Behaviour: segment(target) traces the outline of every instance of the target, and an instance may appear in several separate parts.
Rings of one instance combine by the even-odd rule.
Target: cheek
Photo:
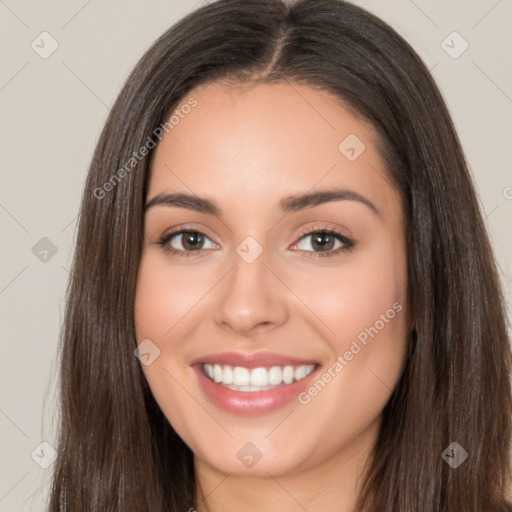
[[[407,285],[405,261],[402,255],[392,250],[386,254],[382,252],[354,256],[353,260],[344,262],[337,268],[310,274],[307,279],[294,277],[293,287],[306,306],[314,313],[319,325],[337,352],[347,350],[346,343],[359,335],[363,340],[365,331],[376,324],[379,330],[383,330],[384,323],[388,332],[391,326],[397,328],[406,322],[406,299]],[[397,309],[402,310],[397,315]]]
[[[407,280],[406,253],[399,240],[391,240],[380,245],[378,250],[354,255],[353,259],[348,259],[335,270],[323,271],[306,280],[297,279],[293,286],[303,301],[314,312],[315,324],[323,334],[329,348],[328,369],[341,356],[341,364],[331,370],[337,383],[332,386],[333,391],[339,386],[345,391],[337,396],[354,397],[353,407],[357,402],[368,404],[369,410],[382,405],[387,399],[399,376],[406,353],[408,337]]]
[[[154,280],[153,276],[155,272],[150,271],[143,257],[140,264],[138,274],[134,310],[135,327],[138,342],[145,338],[151,338],[149,326],[155,326],[155,322],[159,315],[155,313],[161,304],[161,293],[154,285]]]
[[[180,322],[195,306],[208,288],[208,276],[200,276],[194,266],[172,267],[166,261],[166,256],[153,253],[143,255],[139,268],[134,311],[136,332],[138,340],[146,338],[160,340],[167,339],[175,328],[182,329],[188,322]]]
[[[322,418],[323,431],[317,434],[336,440],[343,436],[350,436],[376,421],[391,395],[400,376],[407,350],[408,335],[407,290],[406,268],[403,254],[390,250],[387,257],[381,252],[377,255],[370,254],[354,263],[315,281],[316,286],[302,287],[301,296],[314,311],[315,323],[323,334],[330,353],[322,374],[299,399],[311,417]],[[339,424],[344,424],[342,433]]]
[[[173,288],[168,288],[165,273],[160,272],[159,265],[154,263],[145,256],[141,261],[139,269],[135,299],[135,324],[138,341],[145,338],[156,339],[161,338],[165,332],[171,327],[169,313],[174,312],[177,301],[176,293],[172,293]],[[167,311],[167,315],[162,314]]]
[[[190,396],[181,385],[189,379],[188,369],[183,360],[184,356],[180,340],[186,339],[190,326],[186,321],[182,321],[190,311],[193,305],[204,290],[195,285],[187,272],[173,272],[160,255],[150,252],[144,254],[139,267],[135,297],[134,314],[135,326],[138,344],[147,338],[159,348],[158,356],[148,365],[142,365],[142,370],[155,400],[177,432],[184,433],[191,430],[191,426],[187,421],[194,408],[195,402],[190,400]]]

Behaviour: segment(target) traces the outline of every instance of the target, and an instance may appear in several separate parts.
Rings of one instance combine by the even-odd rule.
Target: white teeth
[[[290,366],[285,366],[283,372],[283,381],[285,384],[289,384],[293,382],[294,376],[294,367]]]
[[[264,386],[268,385],[268,373],[266,369],[264,368],[256,368],[251,370],[250,379],[251,386]]]
[[[281,384],[282,380],[282,372],[281,367],[277,366],[272,366],[268,372],[268,380],[269,384],[273,385],[277,385]]]
[[[250,384],[250,376],[249,371],[247,368],[241,367],[235,367],[233,370],[233,384],[237,386],[246,386]]]
[[[229,366],[225,366],[224,365],[222,382],[227,385],[232,384],[233,384],[233,371],[231,367]]]
[[[279,366],[274,366],[269,368],[261,367],[250,369],[243,367],[234,367],[227,365],[213,364],[203,364],[203,373],[211,380],[217,383],[234,390],[243,391],[261,391],[278,386],[282,383],[286,385],[302,379],[311,373],[315,369],[315,364],[296,366],[287,365],[283,367]]]
[[[301,366],[297,368],[296,367],[294,376],[295,380],[300,380],[306,376],[306,372],[307,372],[306,366]]]
[[[216,363],[213,367],[213,377],[215,382],[218,383],[223,381],[223,371],[221,366],[217,364]]]

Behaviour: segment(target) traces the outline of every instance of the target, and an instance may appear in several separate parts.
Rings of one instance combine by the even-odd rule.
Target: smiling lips
[[[272,353],[266,352],[252,354],[222,353],[208,355],[193,361],[192,366],[196,372],[201,387],[211,402],[222,409],[238,414],[260,414],[271,411],[284,405],[294,399],[310,380],[311,375],[320,366],[317,362],[310,360],[303,360]]]

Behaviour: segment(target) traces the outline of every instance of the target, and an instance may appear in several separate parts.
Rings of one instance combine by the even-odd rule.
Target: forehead
[[[287,82],[239,87],[216,82],[201,86],[190,92],[175,109],[174,124],[158,145],[153,158],[148,193],[148,198],[163,191],[180,191],[205,195],[225,196],[227,202],[233,199],[232,191],[249,208],[257,198],[276,203],[281,197],[296,193],[302,193],[315,187],[345,187],[366,195],[380,196],[380,204],[396,200],[375,145],[376,133],[369,124],[354,116],[338,98],[327,92],[302,84]],[[183,108],[192,98],[196,103],[193,108]]]

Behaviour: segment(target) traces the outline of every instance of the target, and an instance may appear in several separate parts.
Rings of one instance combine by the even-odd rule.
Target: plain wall
[[[3,356],[0,360],[0,511],[43,511],[52,467],[44,469],[34,461],[51,461],[51,448],[39,443],[54,445],[57,408],[55,361],[59,331],[63,316],[63,300],[71,262],[78,209],[89,161],[106,116],[130,70],[150,44],[179,18],[203,2],[188,0],[146,1],[140,0],[38,1],[8,0],[0,3],[0,113],[0,156],[1,160],[0,219],[3,246],[0,273],[1,343]],[[512,294],[512,243],[510,226],[512,217],[512,95],[511,36],[512,2],[508,0],[453,0],[449,1],[407,0],[371,0],[356,2],[383,18],[410,42],[431,69],[447,101],[472,170],[510,305]],[[56,52],[43,59],[52,48],[52,37],[59,44]],[[465,52],[453,59],[465,46],[464,39],[469,45]]]

